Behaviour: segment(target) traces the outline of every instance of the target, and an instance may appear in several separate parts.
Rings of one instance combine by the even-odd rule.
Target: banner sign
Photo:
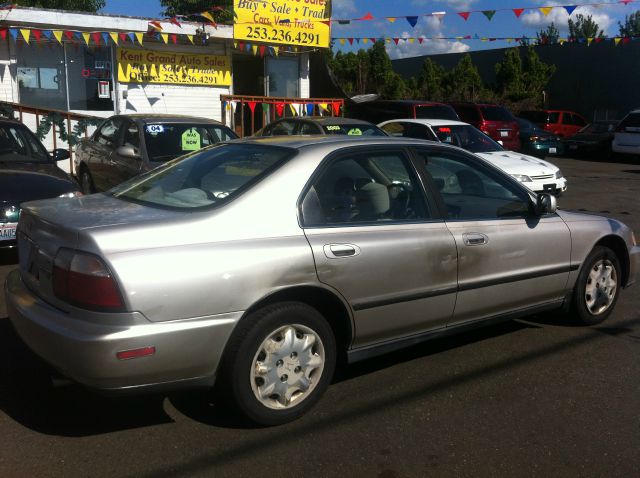
[[[128,83],[182,84],[187,85],[216,86],[231,86],[231,56],[221,56],[135,49],[117,48],[118,68],[118,81]]]
[[[330,21],[331,11],[330,0],[262,0],[258,1],[242,0],[234,0],[234,10],[236,17],[234,24],[234,39],[241,41],[245,40],[257,42],[329,48],[330,44]]]

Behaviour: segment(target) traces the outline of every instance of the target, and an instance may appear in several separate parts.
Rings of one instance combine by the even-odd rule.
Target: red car
[[[532,110],[520,112],[520,116],[542,127],[543,129],[561,137],[568,137],[574,135],[582,128],[587,125],[588,121],[581,115],[575,112],[563,110]]]
[[[516,119],[510,111],[504,107],[494,104],[468,103],[450,103],[462,121],[469,123],[476,127],[496,141],[500,142],[506,149],[514,151],[520,151],[521,147],[521,143],[519,135],[519,126]]]

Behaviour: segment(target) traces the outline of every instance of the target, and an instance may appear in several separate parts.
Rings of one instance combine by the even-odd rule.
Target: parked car
[[[365,121],[356,119],[340,117],[330,117],[314,116],[312,117],[298,117],[284,118],[273,121],[266,126],[255,133],[254,136],[306,135],[324,134],[329,134],[361,136],[385,136],[385,133],[380,130],[375,124]]]
[[[542,129],[530,121],[523,118],[516,117],[520,130],[521,150],[523,153],[542,158],[548,155],[559,155],[564,153],[564,146],[559,137],[549,132]]]
[[[544,130],[561,137],[570,136],[576,133],[582,128],[587,125],[588,121],[583,116],[576,112],[561,110],[529,110],[520,112],[519,116],[528,120],[540,126]]]
[[[69,151],[57,148],[51,155],[31,131],[20,122],[0,118],[0,206],[2,210],[0,217],[0,249],[13,249],[16,245],[16,229],[21,209],[21,204],[26,201],[64,196],[74,196],[79,194],[79,188],[70,176],[57,166],[56,162],[69,158]]]
[[[384,122],[379,125],[388,135],[398,137],[406,137],[431,140],[453,145],[474,153],[512,176],[533,191],[560,194],[566,190],[566,180],[558,167],[544,160],[531,156],[506,150],[499,144],[476,128],[466,123],[443,120],[411,119],[404,119]]]
[[[504,107],[494,104],[468,103],[450,103],[457,113],[461,121],[471,124],[495,140],[500,142],[506,149],[514,151],[520,151],[521,147],[518,124],[512,113]]]
[[[636,281],[640,264],[640,251],[629,228],[615,219],[557,210],[554,196],[534,193],[491,164],[463,150],[438,143],[404,138],[307,137],[243,139],[210,147],[126,182],[107,193],[72,199],[33,202],[25,205],[19,224],[20,267],[9,274],[5,287],[9,317],[20,336],[35,352],[77,382],[101,389],[130,391],[188,385],[215,386],[221,400],[227,400],[255,422],[271,425],[294,420],[312,407],[330,383],[338,354],[354,362],[421,341],[507,318],[567,307],[584,324],[599,324],[611,314],[621,290]]]
[[[112,116],[102,123],[90,138],[81,140],[76,148],[74,168],[82,189],[85,194],[107,190],[134,176],[141,174],[177,157],[219,142],[237,138],[236,134],[229,128],[215,120],[185,116],[171,115],[122,115]]]
[[[614,138],[612,144],[612,151],[617,154],[623,154],[640,156],[640,109],[636,109],[623,118],[617,127],[614,133]]]
[[[611,152],[611,145],[613,138],[615,129],[619,121],[614,121],[605,120],[601,121],[596,121],[587,125],[572,136],[562,139],[565,152],[571,155],[591,156],[605,159],[609,157]]]
[[[460,120],[457,113],[451,106],[444,103],[416,100],[375,100],[360,103],[350,104],[349,109],[350,116],[376,123],[397,118],[424,118],[437,119]]]

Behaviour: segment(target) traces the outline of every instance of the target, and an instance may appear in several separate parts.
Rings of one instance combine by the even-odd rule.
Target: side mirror
[[[52,153],[52,157],[54,161],[59,161],[70,158],[70,155],[68,150],[60,148],[56,148]]]
[[[539,216],[555,213],[557,209],[557,201],[555,196],[551,194],[547,193],[542,193],[537,195],[536,206],[536,211]]]
[[[140,159],[141,157],[137,148],[134,147],[129,145],[124,145],[126,146],[121,146],[117,148],[116,153],[117,155],[128,158]]]

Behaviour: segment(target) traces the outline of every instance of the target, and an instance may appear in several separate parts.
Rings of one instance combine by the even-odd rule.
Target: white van
[[[630,112],[619,124],[615,131],[612,146],[613,153],[619,153],[635,155],[640,155],[640,109],[637,109]]]

